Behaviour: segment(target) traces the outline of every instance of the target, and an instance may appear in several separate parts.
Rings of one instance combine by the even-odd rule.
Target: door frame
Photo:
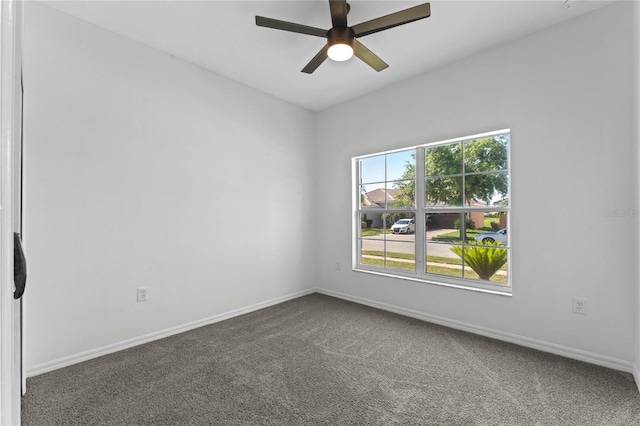
[[[22,95],[20,82],[22,66],[22,0],[0,0],[0,7],[0,425],[19,425],[21,420],[20,413],[20,401],[22,393],[20,320],[21,316],[21,301],[13,298],[14,285],[13,270],[13,235],[16,218],[14,212],[16,187],[14,162],[16,148],[19,144],[21,119],[20,115],[21,111],[16,109],[18,97]]]

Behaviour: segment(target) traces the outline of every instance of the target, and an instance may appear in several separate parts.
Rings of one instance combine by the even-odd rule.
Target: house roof
[[[385,202],[393,202],[397,200],[398,196],[401,191],[400,189],[389,189],[379,188],[363,194],[363,202],[362,200],[363,207],[385,207]]]

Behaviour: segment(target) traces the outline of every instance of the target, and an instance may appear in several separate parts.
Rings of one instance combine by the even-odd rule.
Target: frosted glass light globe
[[[350,45],[343,43],[337,43],[330,46],[327,53],[330,59],[337,61],[345,61],[349,59],[353,56],[353,49]]]

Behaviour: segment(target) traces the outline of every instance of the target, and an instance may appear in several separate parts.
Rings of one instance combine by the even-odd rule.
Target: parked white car
[[[401,219],[392,225],[391,230],[393,234],[400,233],[404,233],[408,234],[412,232],[415,232],[416,228],[415,221],[414,219]]]
[[[489,242],[494,243],[492,242],[498,241],[504,244],[508,243],[507,242],[507,229],[505,228],[496,232],[492,232],[481,234],[475,237],[475,241],[478,243],[485,243]]]

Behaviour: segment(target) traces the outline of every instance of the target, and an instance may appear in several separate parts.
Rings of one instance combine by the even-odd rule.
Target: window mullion
[[[416,148],[416,153],[415,176],[416,180],[415,185],[416,225],[415,240],[415,253],[416,273],[420,274],[424,274],[426,270],[425,265],[426,258],[425,255],[426,234],[425,191],[425,147]]]

